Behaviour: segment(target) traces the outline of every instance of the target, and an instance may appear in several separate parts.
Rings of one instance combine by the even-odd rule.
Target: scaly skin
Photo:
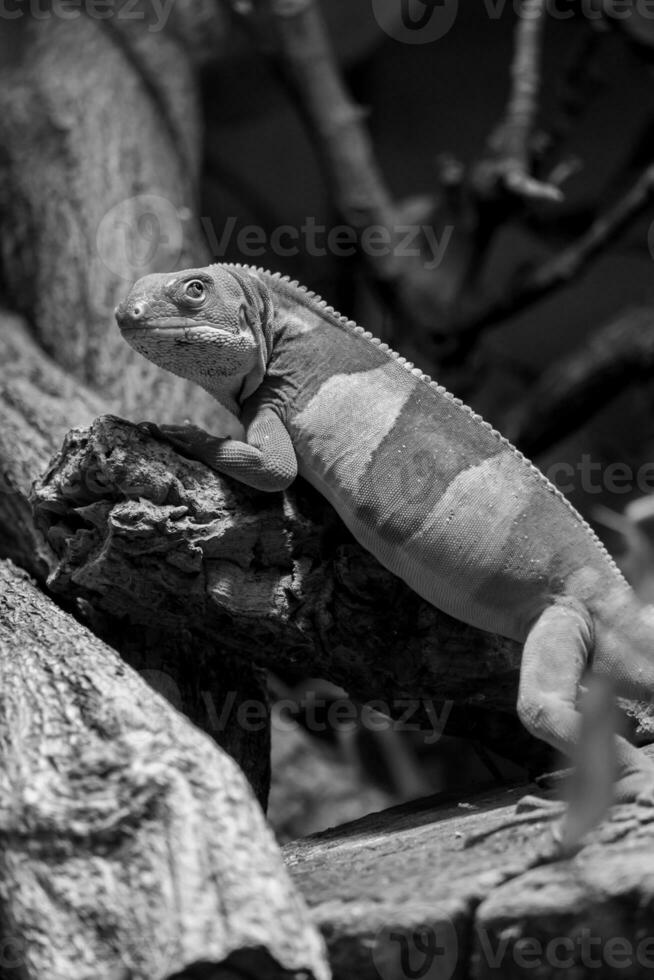
[[[142,278],[115,312],[125,339],[139,352],[162,367],[202,385],[243,423],[245,440],[216,438],[194,427],[165,426],[160,431],[178,447],[218,471],[265,491],[286,489],[298,471],[328,499],[361,544],[430,603],[462,621],[524,643],[517,711],[528,730],[568,755],[580,731],[576,704],[580,679],[590,661],[625,696],[649,699],[654,689],[654,610],[641,607],[598,538],[564,497],[539,470],[468,407],[384,345],[296,283],[262,270],[236,265],[216,266]],[[618,798],[654,800],[654,771],[633,747],[618,737]]]

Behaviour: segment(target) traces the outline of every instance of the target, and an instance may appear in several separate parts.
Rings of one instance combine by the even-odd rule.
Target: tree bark
[[[0,820],[0,913],[3,967],[15,967],[22,980],[151,980],[171,976],[201,963],[210,977],[253,976],[260,977],[328,976],[322,944],[290,882],[271,833],[242,773],[232,760],[192,726],[121,661],[117,654],[59,609],[9,562],[0,564],[0,766],[3,804]],[[223,967],[209,974],[210,965]]]
[[[44,355],[32,338],[25,322],[17,315],[0,311],[0,360],[3,365],[3,381],[0,393],[0,529],[3,557],[10,558],[28,570],[41,582],[46,578],[53,556],[35,529],[29,495],[32,482],[45,470],[50,457],[59,447],[70,425],[89,425],[95,416],[107,409],[107,403]]]
[[[107,20],[82,15],[75,18],[22,16],[5,22],[1,44],[4,58],[0,72],[0,257],[5,302],[25,316],[39,345],[78,380],[105,396],[114,410],[142,417],[151,413],[160,418],[215,418],[215,404],[201,390],[154,367],[124,344],[112,313],[137,278],[146,274],[208,263],[208,255],[196,219],[200,148],[200,113],[194,70],[196,53],[184,32],[183,6],[162,30],[151,30],[132,7],[132,16],[121,18],[119,9]],[[193,10],[186,10],[186,21],[193,19]]]

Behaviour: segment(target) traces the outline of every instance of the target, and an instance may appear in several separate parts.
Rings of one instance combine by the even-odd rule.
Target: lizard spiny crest
[[[336,325],[352,332],[386,353],[415,377],[433,389],[470,415],[477,424],[484,426],[501,445],[513,453],[542,483],[547,490],[561,500],[570,512],[588,533],[623,585],[625,580],[617,564],[593,529],[581,516],[564,493],[555,486],[535,464],[488,422],[460,399],[371,333],[338,311],[319,295],[295,280],[278,272],[272,272],[262,267],[255,267],[240,263],[224,263],[223,267],[236,269],[244,273],[258,276],[271,285],[273,292],[280,289],[293,300],[310,309],[317,310],[321,316],[326,318]]]

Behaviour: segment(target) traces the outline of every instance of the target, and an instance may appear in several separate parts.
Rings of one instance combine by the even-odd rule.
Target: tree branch
[[[650,381],[654,367],[654,311],[649,307],[635,307],[622,312],[591,337],[583,347],[555,363],[543,374],[526,399],[512,410],[501,423],[502,432],[529,456],[538,455],[580,427],[613,398],[639,381]]]
[[[245,18],[263,53],[280,69],[315,144],[336,209],[356,234],[362,259],[383,301],[393,315],[394,325],[402,351],[429,367],[433,351],[427,332],[442,320],[459,285],[461,265],[466,267],[471,246],[463,214],[460,221],[443,207],[439,209],[438,196],[395,203],[380,171],[369,135],[363,123],[365,112],[351,100],[333,53],[319,5],[313,0],[256,0],[246,6]],[[416,229],[416,246],[410,253],[398,254],[398,246],[409,225]],[[446,235],[445,261],[433,254],[433,243],[422,235],[426,227],[440,243],[442,234]],[[237,0],[229,0],[234,11],[243,17],[244,5]],[[377,235],[373,246],[368,244],[366,234]]]
[[[538,107],[538,96],[540,88],[540,70],[543,30],[546,13],[546,0],[523,0],[516,29],[514,57],[511,68],[511,88],[503,121],[490,136],[486,159],[475,167],[472,180],[477,193],[486,198],[495,194],[499,183],[512,194],[523,199],[559,201],[563,198],[559,188],[535,179],[531,174],[531,143]]]
[[[344,84],[329,41],[321,12],[313,0],[259,0],[251,8],[258,37],[265,36],[269,51],[270,31],[275,39],[275,56],[280,59],[283,71],[292,85],[294,97],[307,121],[311,135],[317,140],[320,160],[324,166],[336,206],[345,220],[360,234],[371,225],[394,230],[394,205],[376,161],[370,139],[362,123],[365,112],[352,101]],[[388,255],[367,257],[378,279],[387,280],[397,274],[391,249]],[[232,5],[241,13],[241,5],[232,0]]]
[[[498,325],[506,319],[528,307],[549,293],[569,282],[585,268],[600,250],[617,237],[627,224],[649,204],[654,190],[654,164],[644,170],[630,190],[611,207],[601,214],[577,240],[525,275],[521,282],[513,290],[509,289],[481,310],[470,312],[452,327],[456,348],[453,356],[458,360],[463,359],[482,333]]]

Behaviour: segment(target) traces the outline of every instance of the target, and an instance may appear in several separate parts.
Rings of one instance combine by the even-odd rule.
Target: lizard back
[[[272,355],[259,397],[275,406],[291,434],[301,474],[328,499],[361,544],[426,600],[453,616],[474,626],[523,640],[532,621],[555,596],[587,590],[588,584],[625,585],[620,572],[593,531],[568,501],[535,466],[468,406],[303,287],[268,272],[247,270],[261,278],[272,294],[274,310]]]

